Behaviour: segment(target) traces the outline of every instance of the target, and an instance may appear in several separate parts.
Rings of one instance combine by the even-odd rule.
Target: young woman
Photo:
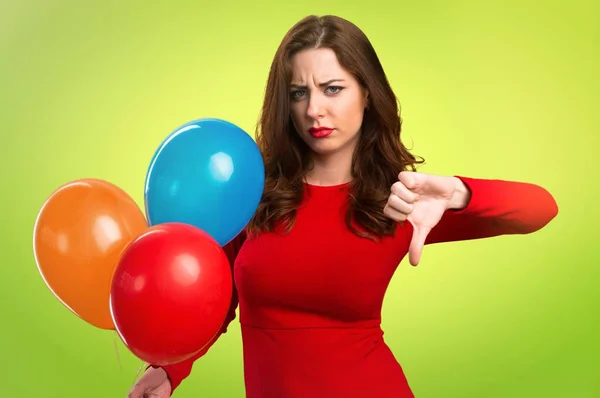
[[[350,22],[334,16],[310,16],[297,23],[285,36],[271,65],[257,139],[265,160],[266,180],[264,197],[250,225],[226,247],[233,268],[236,288],[229,316],[220,332],[224,334],[239,304],[247,398],[392,398],[414,397],[402,369],[384,341],[380,315],[385,291],[399,263],[407,254],[412,265],[418,265],[424,244],[482,238],[508,234],[527,234],[543,228],[559,211],[553,197],[540,186],[519,182],[433,175],[416,172],[417,158],[410,154],[400,141],[401,123],[396,98],[375,52],[365,34]],[[133,390],[131,397],[168,397],[190,373],[194,362],[208,351],[209,346],[185,362],[162,368],[150,366]]]

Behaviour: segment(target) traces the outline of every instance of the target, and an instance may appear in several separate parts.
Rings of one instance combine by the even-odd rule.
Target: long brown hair
[[[292,74],[289,60],[299,51],[311,48],[329,48],[335,52],[340,63],[369,93],[369,103],[365,113],[358,144],[352,159],[352,177],[346,223],[351,230],[360,236],[371,238],[392,234],[397,224],[382,213],[390,192],[391,185],[398,180],[398,172],[409,169],[415,171],[415,165],[424,161],[411,155],[400,140],[402,120],[399,113],[398,101],[389,83],[376,53],[369,40],[359,28],[343,18],[329,15],[320,17],[312,15],[304,18],[293,26],[286,34],[276,52],[269,73],[264,100],[256,130],[256,139],[265,161],[265,188],[262,200],[247,229],[250,235],[263,231],[274,231],[280,222],[287,231],[293,226],[297,209],[303,198],[304,176],[309,166],[309,148],[296,132],[291,119],[289,105],[289,86]]]

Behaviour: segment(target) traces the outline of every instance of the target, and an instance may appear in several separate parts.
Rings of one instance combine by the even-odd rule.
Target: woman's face
[[[310,148],[318,155],[327,155],[342,151],[354,151],[358,139],[367,100],[367,94],[354,77],[341,67],[334,51],[327,48],[305,50],[298,53],[292,58],[291,63],[293,73],[290,89],[290,106],[292,121],[297,131]]]

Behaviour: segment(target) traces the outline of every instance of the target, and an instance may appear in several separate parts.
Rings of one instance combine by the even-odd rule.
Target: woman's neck
[[[344,184],[352,180],[352,175],[351,171],[352,163],[352,153],[337,153],[324,156],[313,156],[311,163],[311,167],[305,178],[306,182],[312,185],[329,186]]]

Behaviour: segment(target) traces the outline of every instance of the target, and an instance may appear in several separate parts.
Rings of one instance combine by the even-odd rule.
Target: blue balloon
[[[172,222],[179,222],[189,224],[199,228],[211,235],[220,245],[224,246],[242,231],[254,215],[263,194],[265,176],[263,159],[255,142],[245,131],[233,124],[220,119],[208,118],[188,122],[171,133],[162,143],[152,158],[146,177],[145,188],[145,200],[146,214],[150,225]]]

